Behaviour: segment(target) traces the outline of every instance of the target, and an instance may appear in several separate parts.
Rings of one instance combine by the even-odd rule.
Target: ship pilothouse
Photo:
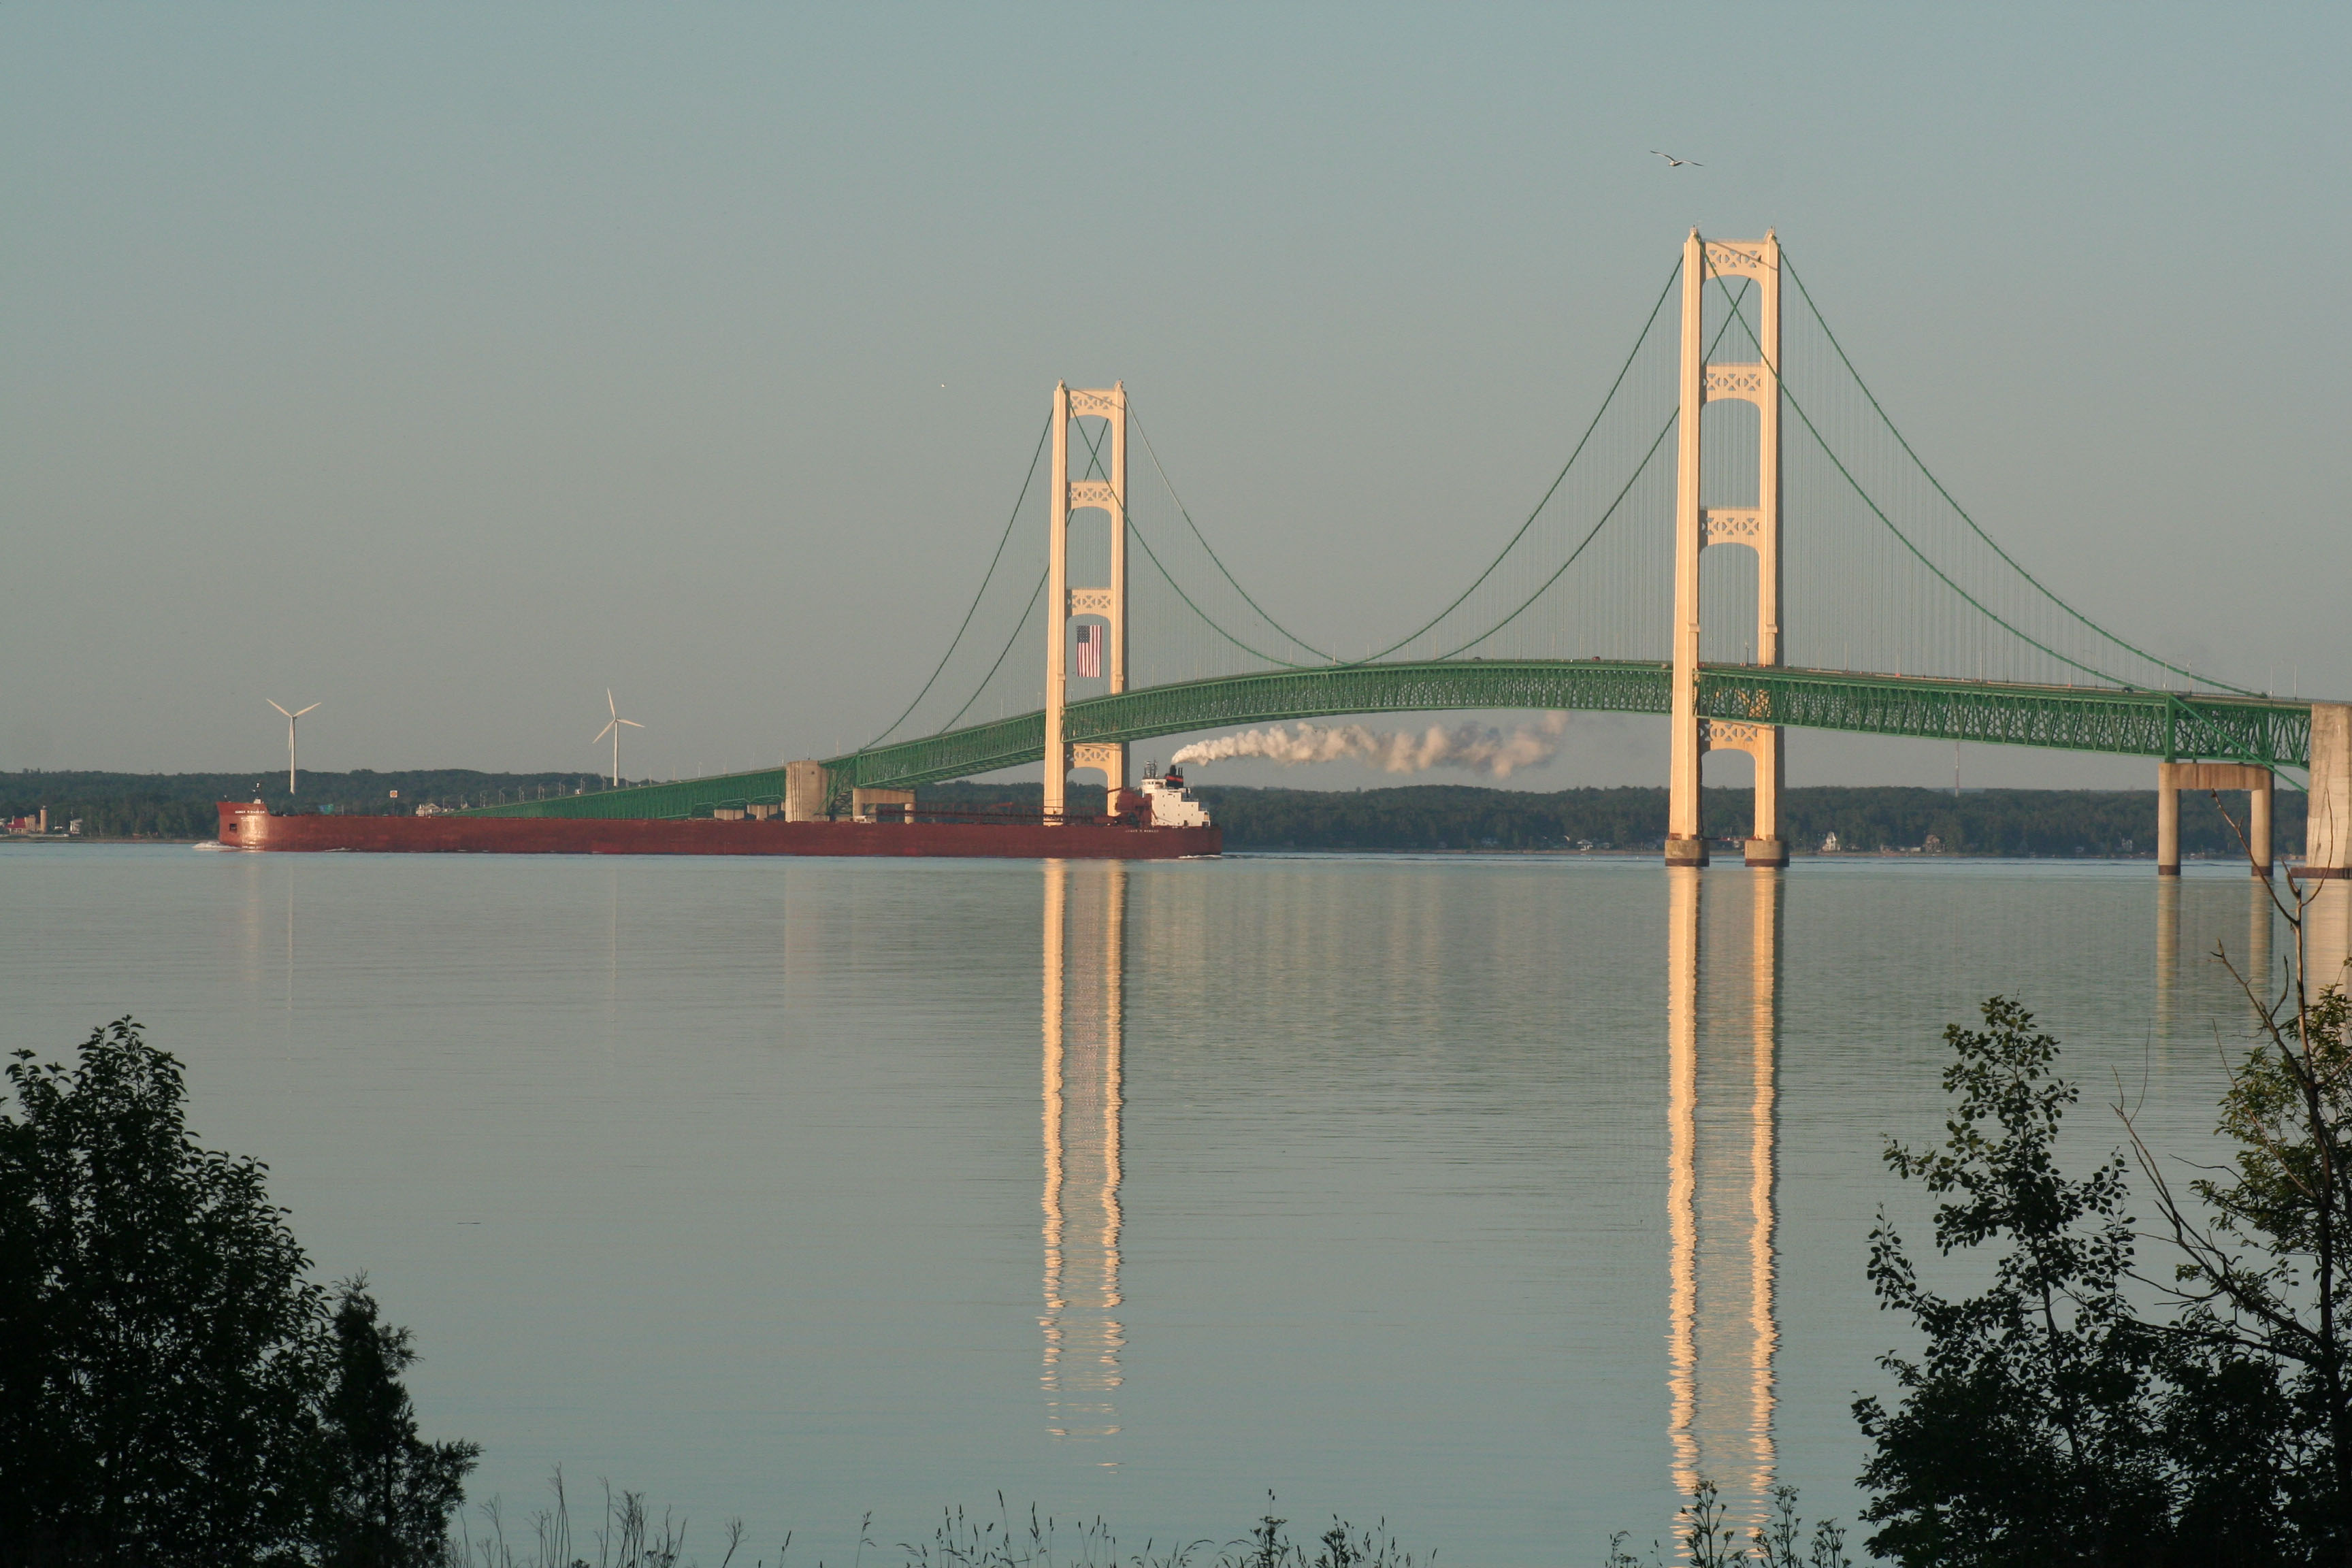
[[[1149,821],[1153,827],[1205,827],[1213,825],[1207,810],[1187,788],[1180,768],[1172,763],[1164,774],[1153,776],[1149,768],[1139,788],[1150,809]]]

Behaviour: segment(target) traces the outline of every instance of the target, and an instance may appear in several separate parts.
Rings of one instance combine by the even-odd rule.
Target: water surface
[[[1884,1139],[1938,1135],[1942,1028],[1998,991],[2039,1009],[2087,1087],[2077,1142],[2093,1153],[2119,1141],[2107,1103],[2127,1092],[2167,1146],[2201,1156],[2241,1004],[2207,952],[2271,942],[2250,878],[2216,866],[2161,887],[2147,866],[1858,859],[1671,876],[1651,861],[1501,857],[1264,857],[1177,864],[236,855],[81,845],[0,850],[0,1045],[59,1056],[98,1023],[131,1012],[189,1066],[194,1121],[206,1142],[260,1156],[324,1275],[362,1270],[426,1355],[411,1381],[430,1432],[487,1445],[475,1491],[527,1514],[551,1467],[643,1489],[689,1516],[698,1547],[740,1513],[765,1554],[793,1527],[794,1562],[842,1555],[869,1509],[877,1542],[920,1536],[940,1503],[1012,1500],[1111,1521],[1126,1544],[1239,1530],[1273,1489],[1291,1519],[1378,1515],[1453,1562],[1510,1564],[1597,1559],[1611,1529],[1661,1533],[1679,1480],[1713,1474],[1740,1507],[1774,1479],[1850,1518],[1862,1449],[1847,1408],[1903,1327],[1875,1312],[1863,1277],[1866,1231],[1883,1202],[1924,1238],[1924,1209],[1880,1165]]]

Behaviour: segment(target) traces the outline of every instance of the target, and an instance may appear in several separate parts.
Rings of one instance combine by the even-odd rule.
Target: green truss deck
[[[2219,760],[2307,768],[2311,714],[2308,702],[2207,694],[2006,684],[1717,664],[1701,671],[1700,710],[1708,717],[1863,733],[2019,745],[2173,760]],[[1664,664],[1620,661],[1468,660],[1329,667],[1169,684],[1071,703],[1066,712],[1069,742],[1132,742],[1235,725],[1357,714],[1455,710],[1556,710],[1666,714],[1671,674]],[[833,789],[912,786],[1036,763],[1043,758],[1043,713],[1035,712],[826,760]],[[785,773],[779,768],[477,809],[472,815],[671,818],[782,799]]]

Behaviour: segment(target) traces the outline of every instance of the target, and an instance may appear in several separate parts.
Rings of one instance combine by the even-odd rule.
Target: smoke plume
[[[1306,723],[1254,730],[1186,745],[1171,760],[1177,765],[1247,758],[1297,763],[1348,760],[1365,763],[1392,773],[1409,773],[1439,767],[1455,768],[1504,779],[1517,770],[1548,763],[1559,752],[1569,715],[1554,710],[1536,723],[1507,730],[1467,724],[1448,728],[1433,724],[1423,732],[1378,731],[1355,724],[1332,726]]]

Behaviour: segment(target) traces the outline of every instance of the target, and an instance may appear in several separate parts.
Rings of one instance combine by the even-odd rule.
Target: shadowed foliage
[[[474,1450],[419,1445],[398,1373],[413,1360],[404,1331],[382,1328],[358,1280],[347,1285],[333,1314],[280,1210],[269,1204],[261,1163],[200,1147],[186,1132],[182,1067],[125,1018],[92,1034],[68,1068],[20,1051],[5,1071],[15,1107],[0,1111],[0,1564],[225,1565],[329,1563],[383,1568],[438,1562],[444,1528]]]
[[[1654,850],[1663,845],[1668,794],[1664,788],[1634,786],[1540,792],[1432,782],[1346,792],[1204,784],[1202,769],[1191,778],[1194,793],[1210,807],[1230,849],[1399,850]],[[2051,857],[2153,855],[2156,828],[2155,792],[1989,789],[1964,792],[1910,787],[1804,786],[1783,792],[1782,834],[1798,850],[1814,851],[1832,832],[1847,851],[1937,849],[1949,854]],[[2181,798],[2182,847],[2187,853],[2243,858],[2242,846],[2209,795],[2185,791]],[[1710,836],[1744,837],[1752,824],[1751,793],[1744,788],[1703,790],[1704,822]],[[956,783],[922,788],[926,802],[1038,804],[1038,784]],[[2304,796],[2284,789],[2276,796],[2275,838],[2281,847],[2301,844]],[[1100,791],[1072,786],[1072,809],[1099,810]]]
[[[2335,990],[2266,1012],[2260,1044],[2233,1068],[2219,1130],[2236,1145],[2227,1175],[2192,1183],[2194,1204],[2175,1198],[2161,1165],[2132,1130],[2133,1147],[2165,1229],[2148,1238],[2127,1213],[2127,1165],[2118,1152],[2080,1179],[2060,1169],[2054,1145],[2077,1089],[2054,1072],[2058,1045],[2013,1001],[1986,1002],[1983,1030],[1948,1029],[1954,1058],[1943,1079],[1956,1104],[1939,1150],[1887,1149],[1889,1165],[1937,1197],[1932,1233],[1939,1254],[1978,1256],[1979,1289],[1957,1297],[1929,1288],[1900,1235],[1883,1213],[1871,1239],[1870,1276],[1883,1306],[1909,1315],[1925,1341],[1921,1354],[1884,1358],[1901,1392],[1893,1406],[1864,1397],[1853,1408],[1874,1450],[1863,1474],[1873,1552],[1914,1568],[2024,1568],[2028,1564],[2340,1564],[2352,1550],[2352,1404],[2347,1391],[2346,1197],[2352,1193],[2352,1075],[2346,1071],[2344,998]],[[2140,1273],[2138,1251],[2152,1239],[2168,1255],[2161,1278]]]
[[[333,1378],[323,1405],[324,1418],[313,1538],[328,1568],[376,1568],[432,1562],[449,1521],[463,1502],[463,1482],[478,1458],[478,1446],[461,1442],[429,1444],[420,1438],[412,1401],[399,1378],[417,1359],[408,1330],[383,1324],[363,1275],[342,1285],[331,1324]]]

